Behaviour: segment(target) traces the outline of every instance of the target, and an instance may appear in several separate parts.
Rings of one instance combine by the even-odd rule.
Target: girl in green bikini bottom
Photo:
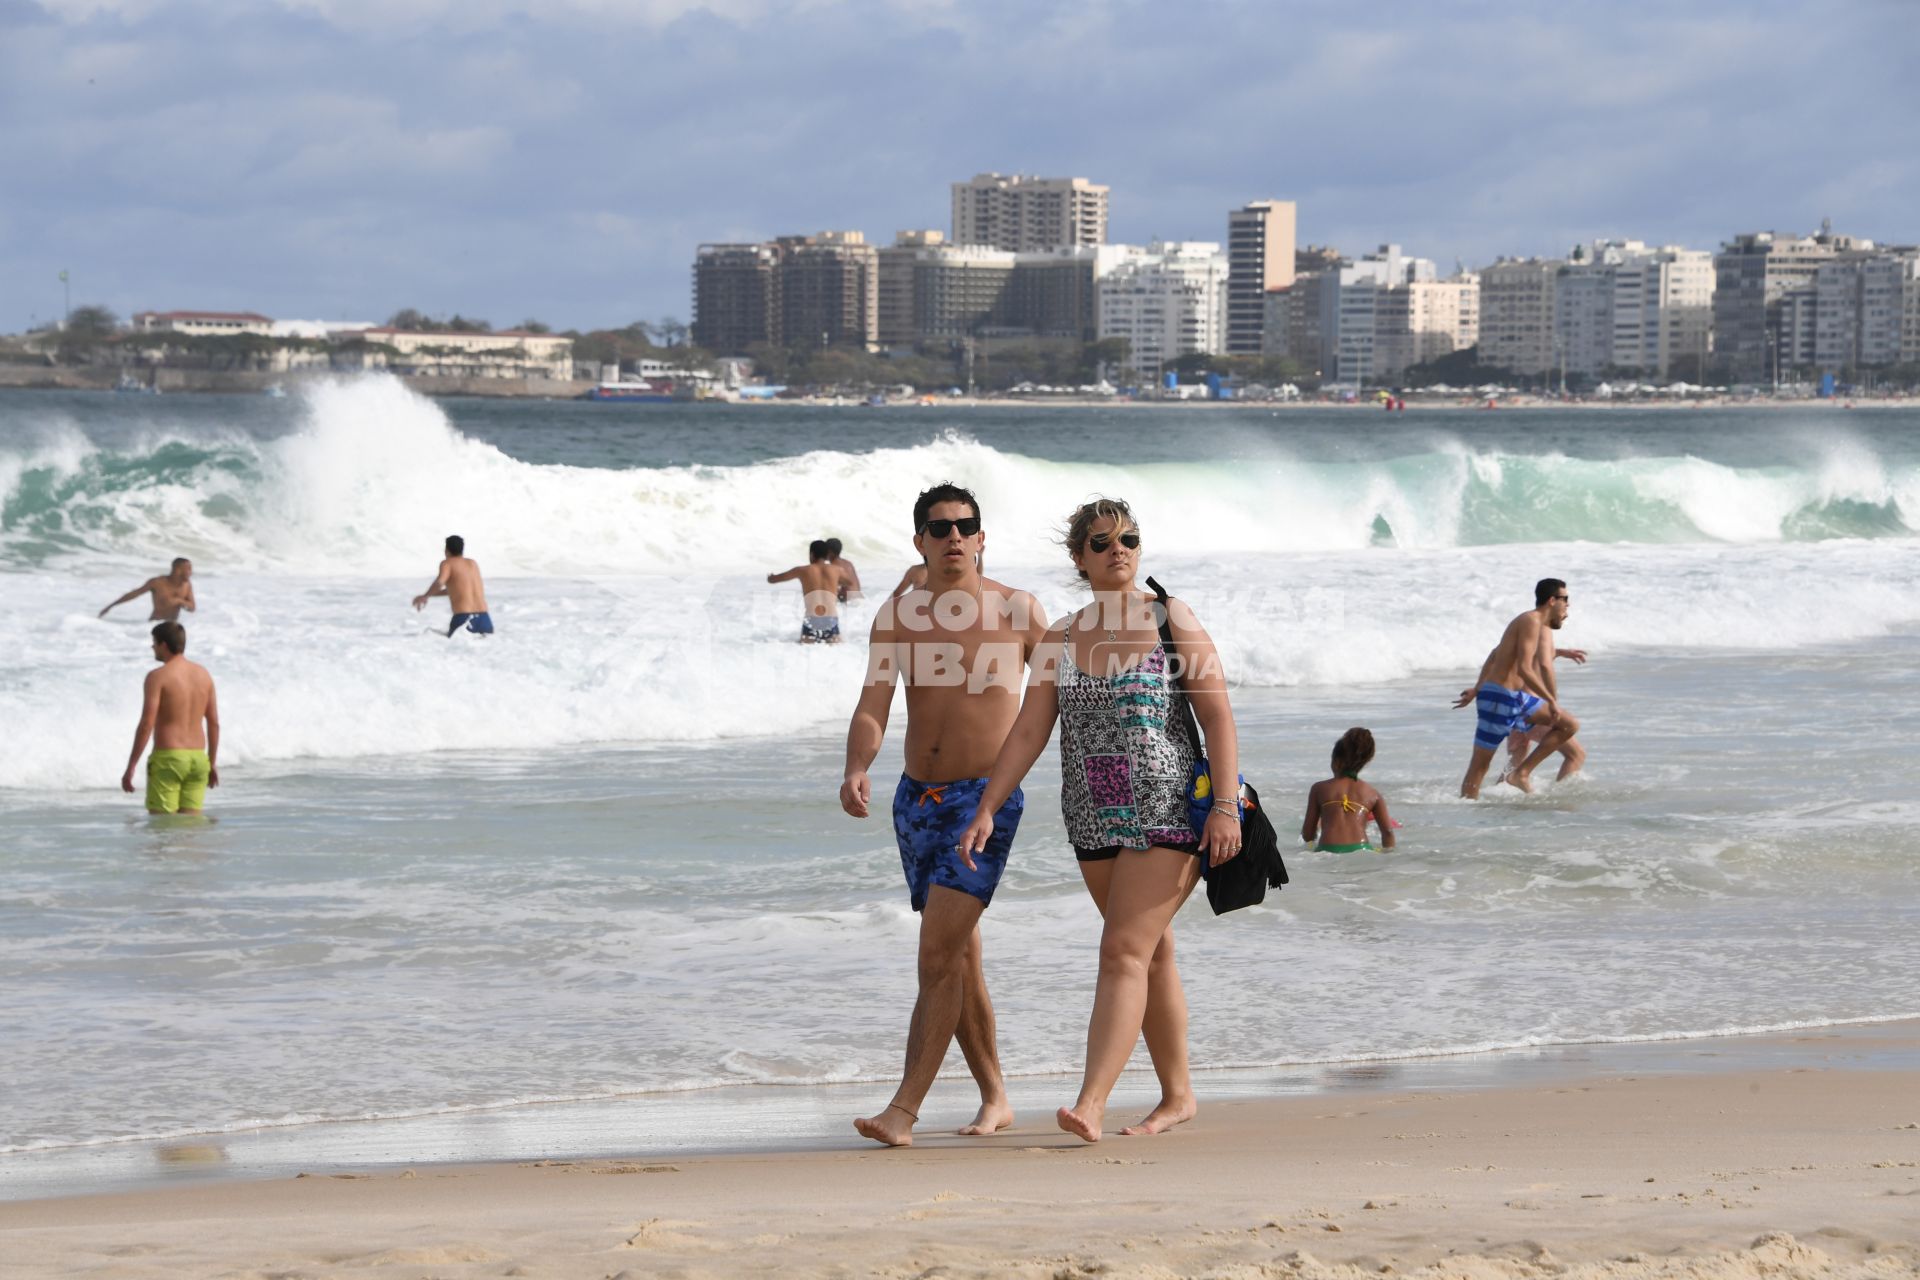
[[[1334,776],[1313,785],[1309,792],[1301,833],[1303,841],[1316,842],[1314,850],[1338,853],[1373,850],[1366,831],[1370,820],[1379,826],[1382,851],[1395,846],[1394,824],[1388,813],[1384,799],[1372,785],[1359,780],[1359,773],[1372,759],[1376,750],[1373,737],[1368,729],[1355,726],[1342,735],[1333,748],[1331,763]]]

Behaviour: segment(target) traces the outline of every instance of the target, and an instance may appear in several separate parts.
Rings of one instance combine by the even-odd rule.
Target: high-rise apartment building
[[[1617,368],[1664,380],[1676,378],[1704,381],[1711,342],[1716,275],[1711,253],[1672,245],[1650,248],[1634,240],[1621,245],[1620,259],[1608,268],[1613,279],[1611,364]]]
[[[826,231],[816,235],[783,237],[775,242],[781,249],[779,310],[783,345],[858,346],[872,348],[878,344],[878,259],[859,231]]]
[[[1268,294],[1262,353],[1285,356],[1316,376],[1333,378],[1337,363],[1339,268],[1348,264],[1342,259],[1329,269],[1297,274],[1291,287]]]
[[[780,249],[773,244],[702,244],[697,249],[693,272],[693,319],[690,333],[696,346],[721,354],[739,354],[758,344],[780,345],[779,278]]]
[[[1130,345],[1124,368],[1149,378],[1157,376],[1166,363],[1188,354],[1220,352],[1225,340],[1227,260],[1219,244],[1211,242],[1155,242],[1140,254],[1120,261],[1099,280],[1097,333],[1101,339],[1124,338]]]
[[[1905,345],[1908,295],[1920,281],[1920,248],[1893,248],[1868,254],[1840,256],[1820,266],[1814,276],[1814,347],[1812,363],[1816,372],[1855,377],[1860,370],[1901,362]]]
[[[1479,272],[1479,363],[1520,375],[1538,376],[1557,366],[1555,331],[1557,285],[1563,263],[1555,259],[1501,259]]]
[[[893,245],[878,250],[880,281],[880,342],[887,347],[901,347],[967,338],[1009,327],[1008,296],[1018,255],[986,246],[947,244],[941,231],[899,232]]]
[[[1295,275],[1296,205],[1291,201],[1265,200],[1252,202],[1228,213],[1228,252],[1229,261],[1227,353],[1257,355],[1262,351],[1268,293],[1290,287]]]
[[[1716,286],[1713,305],[1715,362],[1724,362],[1733,379],[1752,382],[1779,376],[1780,371],[1812,366],[1816,361],[1817,299],[1814,278],[1822,266],[1838,257],[1871,251],[1872,241],[1836,234],[1825,224],[1816,236],[1782,237],[1773,232],[1742,233],[1724,244],[1715,258]]]
[[[808,236],[790,236],[759,244],[706,244],[698,247],[693,269],[694,343],[722,355],[737,355],[756,345],[877,345],[878,333],[878,258],[859,231],[829,232]]]
[[[1082,178],[1054,178],[986,173],[952,186],[952,240],[961,245],[985,245],[1008,251],[1021,252],[1096,246],[1106,243],[1111,190]]]

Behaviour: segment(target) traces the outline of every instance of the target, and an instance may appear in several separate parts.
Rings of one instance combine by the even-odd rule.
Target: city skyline
[[[1891,2],[1852,0],[1808,26],[1785,4],[1572,7],[1545,21],[1514,1],[1466,5],[1381,30],[1323,4],[1209,6],[1204,24],[1169,3],[830,3],[565,0],[534,10],[523,3],[287,0],[230,10],[169,0],[0,0],[0,164],[17,179],[0,188],[0,331],[59,316],[62,268],[72,272],[73,304],[383,318],[402,307],[591,328],[690,313],[685,263],[695,244],[849,228],[885,245],[899,229],[950,227],[950,185],[982,172],[1083,176],[1112,189],[1110,242],[1225,241],[1227,212],[1259,198],[1298,202],[1298,239],[1361,253],[1383,243],[1468,268],[1610,236],[1712,249],[1745,230],[1805,234],[1825,219],[1879,241],[1912,241],[1920,167],[1876,128],[1917,38]]]

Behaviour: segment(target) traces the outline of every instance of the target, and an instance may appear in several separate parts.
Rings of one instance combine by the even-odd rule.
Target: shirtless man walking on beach
[[[1501,779],[1525,793],[1532,792],[1531,773],[1552,754],[1564,751],[1566,759],[1558,777],[1565,779],[1579,769],[1585,752],[1571,744],[1580,722],[1558,705],[1552,632],[1562,627],[1571,609],[1566,583],[1550,577],[1535,584],[1536,607],[1514,618],[1484,664],[1475,687],[1463,691],[1453,705],[1458,709],[1473,703],[1478,710],[1473,752],[1460,788],[1463,798],[1477,799],[1488,767],[1510,733],[1539,725],[1547,731],[1537,747]]]
[[[769,584],[798,579],[803,592],[803,617],[799,639],[801,643],[840,643],[838,604],[850,586],[857,590],[857,579],[851,578],[850,570],[836,565],[831,558],[830,543],[825,540],[813,540],[809,547],[809,563],[766,576]]]
[[[919,991],[910,1022],[903,1079],[886,1109],[853,1122],[861,1135],[890,1146],[909,1146],[920,1109],[955,1035],[982,1096],[979,1111],[962,1135],[991,1134],[1013,1123],[997,1053],[994,1016],[983,974],[980,919],[1000,879],[1025,802],[1018,788],[994,817],[994,835],[971,869],[959,858],[958,839],[971,820],[1000,747],[1018,712],[1025,669],[1049,624],[1033,596],[980,576],[976,560],[985,540],[978,503],[968,490],[943,483],[921,494],[914,509],[914,545],[928,564],[928,583],[882,605],[872,628],[868,674],[850,726],[840,801],[847,814],[868,817],[873,789],[868,771],[882,743],[897,679],[906,683],[905,771],[893,792],[892,813],[912,908],[921,913],[918,959]]]
[[[152,628],[153,655],[162,665],[145,678],[142,710],[129,760],[121,781],[122,790],[134,793],[134,771],[151,738],[154,749],[147,765],[146,809],[153,814],[198,814],[203,810],[206,789],[220,784],[216,765],[220,726],[214,682],[205,668],[185,658],[186,630],[179,622],[166,621]]]
[[[97,616],[104,618],[110,610],[143,594],[152,596],[150,621],[176,621],[181,611],[196,612],[197,604],[191,583],[192,565],[186,557],[173,559],[168,575],[154,577],[128,592],[101,610]]]
[[[482,576],[476,561],[464,557],[464,539],[458,535],[449,535],[445,541],[445,557],[440,564],[436,578],[425,592],[413,598],[413,606],[418,612],[435,596],[447,596],[453,610],[447,634],[449,638],[464,626],[471,633],[489,635],[494,632],[486,600]]]

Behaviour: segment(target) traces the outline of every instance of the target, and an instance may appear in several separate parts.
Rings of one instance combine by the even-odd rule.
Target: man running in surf
[[[1558,751],[1567,757],[1558,776],[1563,779],[1576,772],[1584,760],[1585,751],[1572,744],[1580,722],[1558,705],[1552,633],[1562,627],[1570,611],[1569,593],[1564,581],[1550,577],[1535,584],[1536,607],[1514,618],[1482,668],[1475,686],[1463,691],[1453,705],[1456,709],[1475,704],[1477,715],[1473,752],[1459,792],[1464,798],[1477,799],[1489,765],[1511,733],[1538,727],[1546,731],[1538,746],[1501,780],[1528,794],[1532,791],[1531,775],[1538,765]]]

